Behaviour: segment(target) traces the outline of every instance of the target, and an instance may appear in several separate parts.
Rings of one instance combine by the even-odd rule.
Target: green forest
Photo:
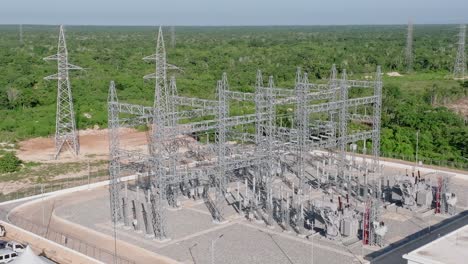
[[[346,69],[350,79],[360,79],[373,74],[377,65],[381,65],[384,73],[398,72],[404,75],[399,77],[384,76],[381,150],[384,155],[388,155],[414,158],[418,131],[418,154],[421,160],[444,161],[454,162],[466,168],[468,161],[468,129],[465,118],[449,109],[451,104],[468,96],[468,82],[452,81],[451,74],[456,53],[457,27],[453,25],[416,25],[414,29],[414,70],[406,74],[404,54],[406,35],[406,25],[394,26],[294,26],[262,27],[175,27],[176,42],[173,48],[168,28],[165,37],[169,63],[179,66],[183,71],[169,72],[176,75],[179,95],[214,98],[216,81],[224,71],[228,74],[230,89],[253,92],[256,70],[261,69],[265,75],[273,75],[278,87],[293,87],[296,66],[309,73],[310,81],[324,81],[328,76],[332,64],[336,64],[339,70]],[[154,71],[154,65],[143,61],[143,57],[154,53],[157,27],[113,27],[69,26],[66,30],[67,41],[70,63],[81,66],[86,70],[70,73],[78,128],[107,127],[107,93],[110,80],[116,81],[119,99],[129,102],[152,105],[154,93],[153,83],[144,81],[143,76]],[[56,82],[42,79],[57,72],[57,65],[42,59],[57,52],[58,26],[23,26],[23,44],[19,40],[19,25],[0,26],[0,142],[15,142],[27,138],[52,135],[55,130]]]

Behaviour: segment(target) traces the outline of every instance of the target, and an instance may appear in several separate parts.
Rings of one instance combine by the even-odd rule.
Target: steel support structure
[[[329,89],[333,91],[331,100],[336,102],[336,100],[339,96],[338,91],[339,93],[339,83],[337,79],[337,71],[335,63],[334,65],[333,63],[330,75],[329,84]],[[330,111],[329,115],[329,119],[332,124],[337,121],[337,115],[336,111]],[[331,133],[332,133],[331,137],[336,140],[337,137],[336,126],[334,125],[333,124]]]
[[[171,98],[171,93],[168,88],[167,81],[166,54],[162,29],[160,26],[158,34],[156,46],[156,52],[153,57],[155,62],[155,84],[154,107],[154,111],[150,144],[149,151],[151,156],[150,163],[150,198],[151,202],[152,224],[156,239],[163,240],[167,239],[166,218],[165,212],[167,201],[167,185],[165,180],[170,169],[164,166],[164,157],[171,157],[172,149],[172,145],[170,141],[172,130],[170,129],[174,124],[174,115],[168,114],[173,112],[173,107]]]
[[[226,93],[229,89],[227,78],[227,74],[223,72],[222,80],[218,81],[217,85],[218,105],[218,112],[217,119],[218,123],[217,127],[216,140],[217,166],[217,175],[214,176],[215,182],[216,191],[215,198],[215,211],[214,220],[219,223],[223,221],[224,217],[224,203],[227,183],[226,174],[226,170],[227,166],[226,161],[227,152],[226,141],[226,135],[227,131],[226,122],[229,110],[228,102],[226,100]]]
[[[121,210],[120,212],[121,205],[120,201],[121,201],[120,191],[121,187],[120,180],[120,156],[118,152],[119,147],[120,143],[119,136],[119,114],[117,106],[118,100],[114,82],[112,81],[110,84],[108,96],[108,121],[109,143],[109,175],[110,179],[109,188],[110,196],[111,218],[112,222],[115,224],[119,223],[122,219]]]
[[[297,147],[296,158],[296,175],[298,178],[297,195],[292,196],[296,198],[294,202],[293,200],[296,216],[295,225],[299,233],[302,233],[304,228],[304,215],[302,205],[302,196],[304,192],[305,182],[305,169],[306,163],[305,159],[307,154],[310,150],[308,148],[307,143],[309,135],[309,124],[310,118],[307,109],[308,100],[307,95],[308,95],[309,83],[307,73],[304,73],[302,77],[299,68],[296,75],[296,88],[295,86],[296,94],[296,124],[295,124],[297,133],[296,136]],[[293,194],[296,192],[293,189]]]
[[[56,60],[58,67],[58,73],[44,78],[46,80],[57,80],[57,97],[56,120],[55,145],[55,153],[54,158],[57,159],[64,146],[67,145],[71,153],[76,157],[79,153],[79,144],[78,133],[76,128],[76,124],[71,87],[69,75],[69,70],[82,70],[81,67],[68,63],[68,52],[65,37],[64,27],[61,24],[60,28],[57,54],[44,58],[44,60]]]
[[[255,205],[255,212],[269,224],[273,224],[273,216],[278,214],[289,225],[289,216],[292,211],[296,229],[301,234],[304,227],[304,188],[317,177],[306,171],[306,167],[321,159],[313,152],[321,150],[339,151],[338,163],[332,162],[326,166],[337,172],[334,186],[339,189],[354,166],[346,160],[346,145],[360,141],[373,140],[373,172],[379,171],[378,161],[380,137],[380,117],[382,84],[380,66],[377,70],[375,81],[348,80],[344,70],[340,81],[337,77],[336,65],[332,67],[330,81],[324,84],[309,83],[307,75],[298,70],[294,89],[274,87],[273,77],[269,78],[268,86],[264,86],[262,73],[258,71],[254,94],[230,91],[226,74],[216,83],[217,100],[182,97],[178,95],[174,77],[167,86],[167,65],[161,28],[158,37],[156,54],[144,59],[156,61],[156,73],[145,76],[156,80],[154,106],[148,107],[118,102],[114,84],[109,91],[109,104],[111,197],[120,197],[119,171],[124,162],[129,169],[147,168],[146,177],[150,178],[150,200],[152,227],[156,239],[163,240],[168,238],[165,211],[168,204],[176,204],[177,188],[189,182],[204,182],[204,195],[215,222],[223,222],[226,218],[224,214],[230,177],[237,177],[236,172],[244,173],[243,177],[251,177],[251,185],[247,184],[245,198]],[[119,148],[117,129],[124,125],[132,125],[150,123],[151,131],[149,154]],[[194,160],[186,166],[178,161],[179,150],[176,138],[185,135],[200,134],[215,135],[215,142],[196,145],[210,153],[204,159]],[[283,165],[289,156],[288,169],[296,175],[297,185],[284,198],[282,190],[277,205],[282,208],[275,214],[274,205],[273,181],[279,164]],[[247,101],[255,103],[255,113],[231,116],[229,106],[231,101]],[[358,87],[373,91],[372,95],[360,97],[348,97],[348,90]],[[348,131],[348,125],[351,121],[364,122],[373,128],[362,131]],[[204,117],[212,118],[207,120],[179,124],[179,118]],[[284,115],[276,115],[276,107],[296,108],[294,112]],[[276,120],[278,118],[291,118],[292,127],[278,126]],[[256,144],[228,144],[227,140],[239,138]],[[351,110],[372,106],[372,114]],[[112,208],[119,208],[120,199],[111,200]],[[120,219],[117,209],[112,209],[115,221]],[[246,132],[245,127],[255,127],[255,133]],[[210,187],[214,187],[214,199],[210,198]],[[119,118],[120,113],[125,114],[126,118]]]
[[[256,182],[259,183],[262,190],[261,199],[262,204],[266,212],[265,220],[267,225],[272,226],[273,224],[273,202],[272,187],[276,160],[276,156],[274,152],[274,127],[276,112],[274,101],[274,98],[270,89],[263,89],[263,79],[261,71],[258,69],[256,78],[255,95],[256,119],[255,123],[256,127],[256,151],[258,156],[265,155],[264,162],[260,163],[256,168]],[[270,75],[268,83],[268,88],[273,88],[274,84],[273,77]]]
[[[348,90],[347,77],[346,70],[343,70],[341,79],[340,84],[340,99],[343,103],[339,112],[339,146],[340,154],[338,170],[338,174],[343,180],[345,176],[346,164],[347,164],[346,159],[347,136],[348,130]]]
[[[381,172],[380,163],[380,146],[381,124],[381,119],[382,97],[382,86],[383,88],[381,67],[379,65],[375,74],[374,95],[377,98],[373,104],[373,110],[372,133],[372,170],[374,171],[374,175],[380,176]],[[380,194],[381,188],[380,183],[381,181],[374,178],[374,184],[378,185],[375,189],[377,190],[376,194],[376,198],[380,199]]]

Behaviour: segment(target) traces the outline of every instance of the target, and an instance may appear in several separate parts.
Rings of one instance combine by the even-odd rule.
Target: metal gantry
[[[110,182],[109,186],[110,198],[111,215],[111,219],[113,223],[119,223],[122,219],[120,198],[120,191],[121,187],[120,180],[120,157],[118,151],[120,147],[119,132],[119,114],[117,92],[116,93],[115,83],[112,81],[109,88],[108,99],[108,120],[109,142],[109,170]]]
[[[305,193],[312,188],[336,189],[338,193],[346,194],[362,201],[367,200],[368,188],[374,188],[375,180],[368,185],[367,174],[378,174],[378,160],[380,140],[381,74],[378,66],[375,81],[349,80],[344,69],[340,80],[336,66],[332,67],[330,80],[325,83],[310,83],[307,74],[298,70],[294,88],[276,88],[270,75],[268,85],[264,85],[262,72],[257,70],[254,94],[230,90],[226,72],[216,84],[216,100],[178,96],[175,77],[171,78],[168,86],[166,55],[161,27],[158,34],[156,54],[144,59],[156,62],[156,73],[145,76],[146,79],[156,79],[154,105],[150,107],[119,102],[112,82],[109,92],[110,185],[112,218],[115,223],[120,222],[159,240],[168,240],[166,208],[179,206],[178,197],[184,195],[195,199],[202,198],[216,223],[226,222],[225,209],[229,204],[235,204],[239,213],[246,213],[272,226],[277,219],[286,230],[290,224],[300,234],[305,228],[307,209],[304,205],[307,201]],[[133,127],[146,124],[150,128],[148,153],[123,148],[119,144],[118,128],[123,127]],[[348,145],[372,140],[372,166],[359,166],[347,159]],[[139,179],[135,189],[128,190],[119,180],[123,169],[139,174]],[[236,115],[230,112],[230,104],[238,101],[255,105],[255,113]],[[351,122],[360,122],[368,129],[356,131],[349,128]],[[355,88],[365,89],[369,95],[358,97],[349,91]],[[186,121],[192,118],[203,118],[202,121],[178,122],[182,117]],[[242,182],[246,186],[241,198],[239,187]],[[232,194],[232,184],[237,184],[237,194]],[[277,178],[286,185],[278,186]],[[228,201],[233,198],[237,199],[234,203]],[[323,151],[331,154],[324,157]]]
[[[55,141],[55,159],[57,159],[62,150],[64,145],[68,146],[72,154],[76,156],[79,154],[79,146],[78,133],[76,127],[76,123],[73,102],[72,93],[69,75],[69,70],[82,70],[81,67],[68,63],[68,54],[63,24],[60,28],[57,54],[44,58],[44,60],[56,60],[58,67],[58,73],[44,78],[47,80],[57,80],[58,85],[57,94],[56,126]]]
[[[459,80],[463,80],[466,76],[466,56],[465,52],[466,32],[466,25],[460,25],[460,31],[458,35],[459,38],[457,43],[458,47],[457,54],[454,66],[454,79]]]
[[[380,154],[380,146],[381,124],[381,119],[382,97],[382,89],[383,85],[381,68],[382,67],[378,66],[375,76],[374,89],[374,96],[377,98],[373,104],[373,109],[372,132],[372,153],[373,157],[372,162],[372,168],[375,173],[380,173],[380,166],[379,162]]]

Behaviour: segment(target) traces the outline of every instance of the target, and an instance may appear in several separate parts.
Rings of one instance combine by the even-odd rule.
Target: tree
[[[7,94],[7,98],[9,103],[12,108],[16,105],[16,102],[18,98],[20,93],[17,89],[13,88],[8,88],[6,92]]]
[[[11,152],[8,152],[1,157],[0,158],[0,173],[9,173],[14,172],[18,170],[21,163],[21,159],[17,158],[15,154]]]

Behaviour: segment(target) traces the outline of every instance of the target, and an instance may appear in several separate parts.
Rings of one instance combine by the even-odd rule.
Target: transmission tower
[[[120,209],[120,204],[121,198],[119,192],[121,187],[119,178],[120,174],[120,159],[118,151],[120,145],[119,136],[119,115],[118,108],[115,106],[118,102],[117,94],[114,81],[112,81],[109,88],[108,99],[108,120],[109,142],[109,156],[110,160],[109,167],[109,174],[110,184],[109,186],[110,196],[111,218],[113,223],[116,224],[122,220],[122,215]]]
[[[172,98],[175,94],[176,85],[175,80],[171,80],[171,84],[168,88],[167,77],[167,72],[166,53],[162,29],[163,28],[159,27],[155,54],[144,58],[144,60],[156,62],[155,73],[146,75],[144,79],[155,79],[155,89],[153,127],[150,145],[151,161],[150,165],[151,169],[151,202],[152,224],[156,239],[163,240],[167,239],[166,219],[167,189],[168,187],[164,179],[167,177],[167,171],[163,164],[165,155],[171,157],[171,164],[174,164],[174,158],[177,150],[169,139],[174,137],[173,132],[170,128],[176,123],[176,116],[172,114],[175,108]],[[173,175],[176,172],[172,170]]]
[[[408,24],[407,35],[406,47],[405,56],[405,60],[406,70],[407,72],[411,72],[413,69],[413,25],[412,20],[409,20]]]
[[[348,128],[348,106],[347,108],[349,90],[348,79],[346,69],[343,69],[342,75],[341,79],[339,83],[340,94],[340,98],[343,102],[343,106],[340,110],[338,114],[339,118],[338,127],[339,136],[340,158],[339,175],[342,177],[344,177],[346,166],[345,167],[346,161],[346,152]]]
[[[57,94],[56,126],[55,141],[55,158],[56,160],[66,144],[75,157],[79,154],[79,146],[78,135],[76,128],[75,118],[71,88],[69,76],[69,70],[82,70],[82,68],[68,63],[68,54],[65,37],[64,28],[61,24],[60,29],[58,47],[58,53],[43,59],[46,60],[57,60],[58,69],[58,73],[44,78],[47,80],[57,80],[58,85]]]
[[[465,51],[466,25],[461,25],[460,28],[460,33],[458,34],[459,38],[458,45],[458,50],[454,68],[454,79],[459,80],[461,80],[465,78],[466,70],[466,58]]]
[[[382,89],[383,85],[382,80],[382,71],[380,66],[378,66],[375,77],[374,90],[374,94],[377,98],[373,106],[373,120],[372,125],[373,123],[372,143],[373,165],[373,169],[375,172],[379,172],[380,166],[380,149],[381,119],[382,97]]]
[[[295,201],[293,201],[295,204],[296,220],[295,224],[298,232],[303,234],[303,214],[301,196],[304,190],[306,174],[306,163],[307,143],[309,127],[309,116],[307,106],[308,102],[307,97],[309,90],[309,82],[307,72],[302,75],[299,68],[296,74],[296,81],[295,90],[297,107],[296,108],[296,122],[297,136],[296,138],[298,146],[296,154],[297,173],[298,181],[298,194]]]

